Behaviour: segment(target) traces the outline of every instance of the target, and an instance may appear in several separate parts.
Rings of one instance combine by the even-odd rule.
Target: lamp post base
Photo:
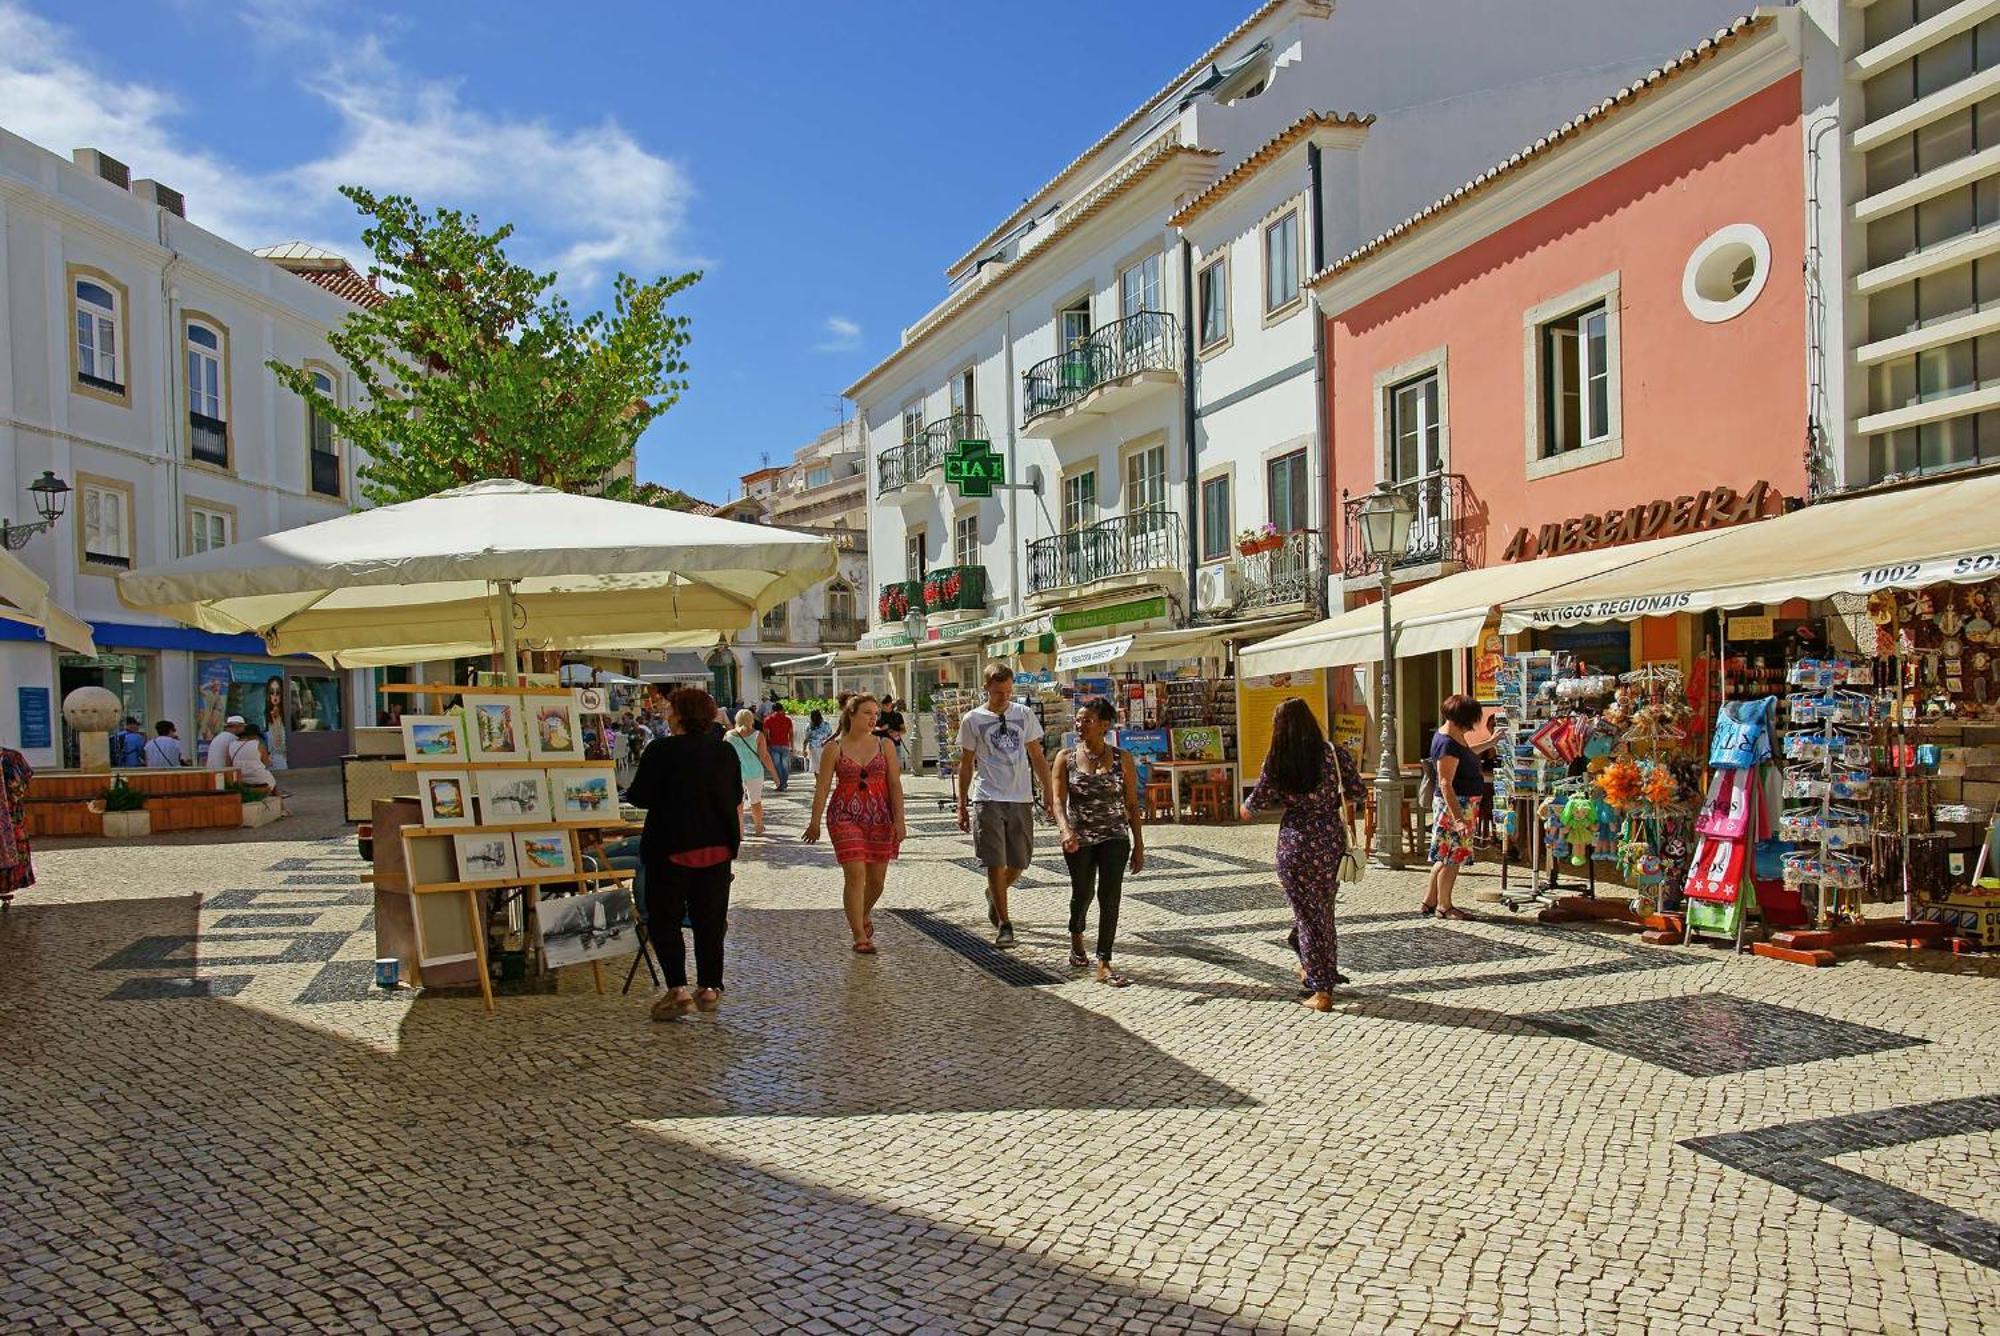
[[[1383,782],[1379,778],[1376,783],[1376,823],[1370,855],[1370,865],[1391,870],[1400,870],[1403,866],[1402,831],[1402,815],[1403,785],[1398,781]]]

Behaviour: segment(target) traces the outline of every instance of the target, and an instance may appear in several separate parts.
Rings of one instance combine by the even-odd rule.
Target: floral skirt
[[[1433,805],[1429,861],[1433,865],[1463,866],[1473,859],[1473,836],[1478,826],[1481,798],[1460,798],[1459,803],[1465,817],[1463,824],[1454,821],[1444,800],[1441,796]]]

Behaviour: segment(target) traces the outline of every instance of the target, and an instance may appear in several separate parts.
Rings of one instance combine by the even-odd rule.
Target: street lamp
[[[1380,565],[1383,628],[1379,712],[1380,751],[1376,774],[1376,821],[1372,860],[1381,866],[1395,870],[1402,866],[1400,816],[1403,789],[1395,755],[1395,660],[1391,606],[1394,565],[1407,553],[1416,510],[1409,496],[1380,481],[1360,504],[1357,513],[1364,555]]]
[[[41,519],[37,522],[18,526],[0,518],[0,550],[21,550],[34,535],[52,527],[64,514],[71,489],[69,485],[47,469],[27,489],[33,497],[35,508]]]

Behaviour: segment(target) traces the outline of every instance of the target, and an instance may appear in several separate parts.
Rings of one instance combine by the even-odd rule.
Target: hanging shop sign
[[[944,479],[963,498],[991,498],[995,485],[1004,485],[1006,480],[1004,458],[993,452],[990,441],[981,439],[958,440],[943,458]]]
[[[1064,633],[1148,620],[1164,616],[1166,612],[1166,599],[1163,594],[1147,598],[1082,610],[1056,613],[1051,620],[1053,632]]]
[[[1128,635],[1061,650],[1056,657],[1056,670],[1063,671],[1112,663],[1120,659],[1130,650],[1134,637]],[[1078,680],[1078,690],[1083,690],[1083,680]],[[1097,693],[1109,696],[1109,689]]]
[[[1503,561],[1520,561],[1726,527],[1761,519],[1781,508],[1782,499],[1766,481],[1759,480],[1743,493],[1722,485],[1707,491],[1618,508],[1541,525],[1538,530],[1519,528],[1503,553]]]

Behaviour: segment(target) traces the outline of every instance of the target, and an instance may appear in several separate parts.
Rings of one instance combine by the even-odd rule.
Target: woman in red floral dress
[[[863,693],[845,700],[833,736],[820,755],[811,817],[803,837],[810,844],[820,839],[822,815],[844,875],[844,904],[856,954],[875,954],[872,936],[872,909],[883,893],[888,863],[897,857],[906,829],[900,773],[890,742],[873,734],[881,708],[873,696]]]

